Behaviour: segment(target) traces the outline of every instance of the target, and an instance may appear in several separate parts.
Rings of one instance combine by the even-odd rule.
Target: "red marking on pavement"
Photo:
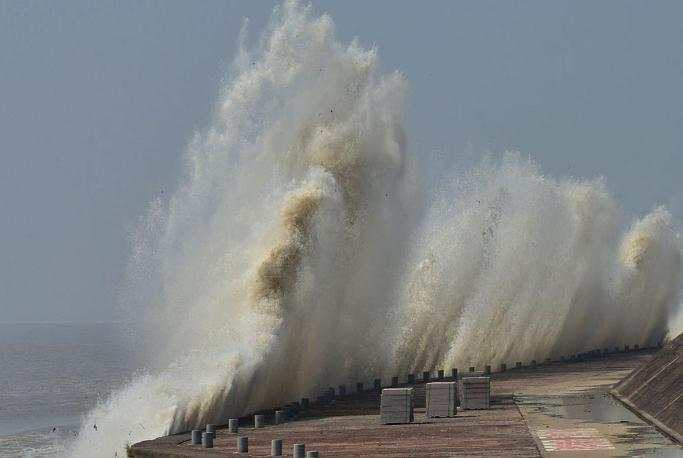
[[[555,428],[550,428],[546,429],[537,429],[536,434],[547,452],[560,451],[599,450],[614,449],[614,446],[602,435],[594,428],[559,429]]]

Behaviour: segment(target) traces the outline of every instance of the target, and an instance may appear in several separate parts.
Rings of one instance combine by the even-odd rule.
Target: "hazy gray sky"
[[[274,2],[228,1],[177,2],[163,1],[38,2],[0,1],[0,255],[0,321],[111,320],[127,257],[126,230],[138,219],[147,203],[163,190],[171,193],[179,179],[182,150],[193,132],[207,124],[224,74],[234,54],[242,18],[250,17],[252,35],[257,35],[269,18]],[[642,214],[658,203],[668,204],[679,219],[683,213],[683,26],[683,2],[573,1],[473,2],[313,1],[316,11],[331,13],[342,40],[358,37],[364,45],[377,44],[386,70],[401,69],[411,82],[410,137],[413,152],[459,154],[471,143],[476,151],[515,148],[532,155],[549,175],[603,176],[628,213]]]

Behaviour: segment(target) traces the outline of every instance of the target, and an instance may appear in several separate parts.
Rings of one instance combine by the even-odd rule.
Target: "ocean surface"
[[[132,342],[126,338],[127,325],[118,323],[0,323],[0,457],[31,456],[35,457],[60,455],[66,443],[76,436],[85,413],[132,377],[137,365]]]

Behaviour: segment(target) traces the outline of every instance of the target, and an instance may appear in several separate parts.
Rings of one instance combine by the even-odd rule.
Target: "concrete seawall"
[[[637,413],[656,425],[679,442],[683,442],[683,333],[657,353],[651,360],[634,371],[613,389],[613,394]]]
[[[414,424],[384,426],[379,424],[379,390],[372,389],[312,403],[309,409],[300,411],[295,420],[275,425],[270,418],[266,428],[253,429],[253,418],[243,418],[239,434],[229,433],[225,427],[219,427],[213,449],[205,449],[191,445],[189,432],[134,444],[129,449],[129,457],[151,456],[178,457],[213,456],[233,456],[236,452],[236,436],[249,436],[249,452],[239,456],[269,456],[272,439],[283,439],[285,456],[291,455],[293,443],[305,443],[308,450],[319,450],[322,456],[435,456],[439,455],[545,456],[558,444],[582,444],[586,448],[581,456],[622,456],[626,454],[646,456],[653,450],[668,456],[667,451],[681,452],[678,447],[649,424],[634,416],[617,402],[609,403],[610,417],[573,412],[574,406],[585,404],[587,412],[600,403],[609,402],[608,390],[634,370],[651,359],[655,350],[642,350],[638,352],[584,355],[571,362],[552,362],[492,373],[492,405],[490,410],[459,411],[456,418],[426,419],[423,404],[416,409]],[[424,393],[424,384],[418,379],[414,384],[418,400]],[[553,435],[578,435],[573,440],[556,442]]]

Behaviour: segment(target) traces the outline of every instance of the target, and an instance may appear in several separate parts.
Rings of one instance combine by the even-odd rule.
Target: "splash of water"
[[[580,351],[606,345],[657,341],[667,333],[666,317],[677,300],[681,271],[681,250],[668,213],[660,208],[633,225],[620,241],[616,233],[622,222],[619,209],[601,182],[557,181],[543,176],[536,166],[512,154],[501,163],[487,163],[467,174],[451,173],[424,215],[417,167],[406,146],[404,113],[407,84],[401,74],[380,74],[375,50],[336,41],[331,19],[293,1],[276,9],[260,45],[251,52],[243,48],[236,59],[234,75],[222,93],[211,127],[193,139],[186,154],[186,175],[170,202],[154,202],[135,236],[127,303],[145,333],[154,337],[148,371],[91,412],[69,454],[75,456],[107,456],[129,444],[308,396],[336,384],[452,365],[491,363]]]

